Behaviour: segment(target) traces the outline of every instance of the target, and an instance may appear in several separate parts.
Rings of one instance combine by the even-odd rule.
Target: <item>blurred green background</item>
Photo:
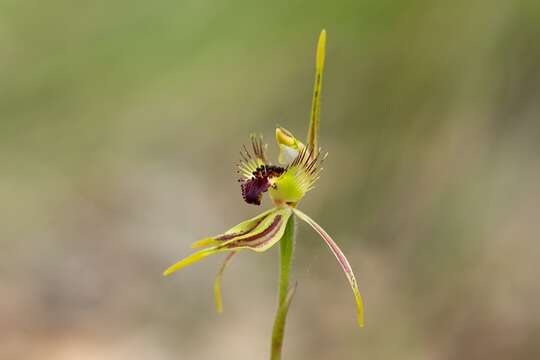
[[[540,3],[536,0],[378,1],[134,1],[0,0],[0,359],[266,359],[275,307],[278,269],[277,247],[264,254],[245,252],[233,260],[224,277],[224,314],[213,312],[212,282],[223,256],[211,257],[168,278],[161,277],[161,270],[190,251],[189,244],[197,238],[220,232],[261,210],[242,202],[235,171],[239,148],[254,130],[269,139],[271,156],[276,154],[272,133],[277,123],[302,136],[306,132],[310,108],[316,39],[322,27],[328,30],[327,64],[322,99],[321,144],[329,154],[322,178],[301,206],[334,236],[355,269],[366,306],[366,328],[356,328],[353,297],[338,264],[318,236],[304,224],[299,225],[293,276],[299,285],[290,314],[285,342],[285,359],[540,359],[540,185]]]

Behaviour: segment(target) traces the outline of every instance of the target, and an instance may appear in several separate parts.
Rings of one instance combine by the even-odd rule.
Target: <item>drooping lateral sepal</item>
[[[207,237],[199,240],[190,245],[194,248],[209,246],[214,246],[222,244],[224,240],[229,240],[234,238],[248,233],[254,229],[264,218],[274,211],[274,209],[270,209],[250,219],[246,220],[235,226],[231,228],[225,232],[211,237]]]
[[[292,213],[291,207],[276,207],[256,217],[243,222],[229,230],[225,233],[212,238],[206,238],[202,240],[206,243],[210,243],[214,244],[213,246],[200,250],[177,262],[164,271],[163,275],[168,275],[184,267],[215,253],[248,249],[258,252],[265,251],[271,247],[280,240],[284,232],[288,220]]]
[[[346,257],[338,246],[325,230],[306,214],[297,209],[293,209],[294,213],[301,219],[309,224],[323,239],[337,259],[346,275],[351,287],[355,298],[357,309],[357,320],[360,327],[364,327],[363,306],[363,302],[354,273]]]
[[[249,249],[258,252],[262,252],[267,250],[280,240],[285,230],[287,222],[292,213],[292,209],[287,206],[283,207],[276,207],[251,231],[245,234],[226,241],[219,247],[233,250],[242,249]]]

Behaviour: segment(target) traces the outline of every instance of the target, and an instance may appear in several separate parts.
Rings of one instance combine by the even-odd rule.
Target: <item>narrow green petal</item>
[[[298,217],[306,222],[321,236],[337,259],[346,275],[354,294],[357,307],[357,320],[360,327],[364,327],[363,306],[363,301],[358,288],[357,282],[351,267],[346,257],[337,245],[324,229],[306,214],[297,209],[293,209],[294,212]]]
[[[162,275],[167,276],[178,270],[186,266],[196,262],[208,256],[216,253],[222,251],[226,250],[219,247],[212,247],[210,248],[204,249],[196,252],[181,260],[177,262],[165,270]]]
[[[223,273],[227,265],[230,262],[231,258],[237,253],[234,251],[229,253],[226,257],[217,274],[214,281],[214,293],[216,310],[218,313],[222,313],[223,309],[222,301],[221,288],[221,282]]]
[[[317,47],[316,58],[316,63],[315,80],[313,94],[311,114],[310,124],[309,126],[307,144],[308,148],[316,155],[318,151],[318,136],[320,112],[320,101],[325,58],[326,36],[326,31],[323,29],[320,34]]]

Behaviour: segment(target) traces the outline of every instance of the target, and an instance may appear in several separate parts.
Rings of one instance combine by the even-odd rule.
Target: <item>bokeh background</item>
[[[277,123],[302,136],[307,130],[312,90],[315,42],[322,27],[328,30],[327,64],[322,101],[321,144],[330,154],[316,190],[303,201],[302,208],[334,235],[355,269],[366,306],[366,328],[356,328],[353,297],[336,260],[308,225],[299,224],[293,277],[299,284],[289,318],[284,352],[288,359],[540,359],[540,55],[540,3],[536,0],[380,1],[135,1],[1,0],[0,11],[0,359],[266,359],[275,307],[278,269],[278,247],[264,254],[244,253],[235,258],[224,277],[224,314],[213,312],[212,282],[223,256],[212,257],[165,279],[159,274],[166,266],[189,253],[192,240],[219,232],[263,210],[242,202],[235,171],[239,148],[253,130],[266,136],[274,156],[273,130]]]

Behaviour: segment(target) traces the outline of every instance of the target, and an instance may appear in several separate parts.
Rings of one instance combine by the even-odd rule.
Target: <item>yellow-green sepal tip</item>
[[[217,247],[212,247],[198,251],[179,261],[167,268],[163,273],[164,276],[167,276],[184,267],[191,264],[201,260],[208,256],[224,250]]]
[[[326,30],[324,29],[323,28],[319,36],[317,48],[316,61],[316,67],[321,70],[324,66],[325,57],[326,39]]]
[[[293,209],[293,211],[299,218],[307,223],[318,233],[328,246],[331,251],[338,261],[341,267],[344,272],[353,292],[356,304],[357,316],[357,322],[360,328],[364,327],[364,313],[363,300],[360,293],[355,275],[347,259],[342,251],[336,243],[324,229],[306,214],[297,209]]]
[[[318,152],[318,138],[320,115],[320,103],[322,87],[322,83],[325,61],[326,37],[326,30],[323,28],[319,36],[316,53],[315,72],[315,77],[311,110],[310,124],[309,125],[307,140],[307,146],[315,156]]]

